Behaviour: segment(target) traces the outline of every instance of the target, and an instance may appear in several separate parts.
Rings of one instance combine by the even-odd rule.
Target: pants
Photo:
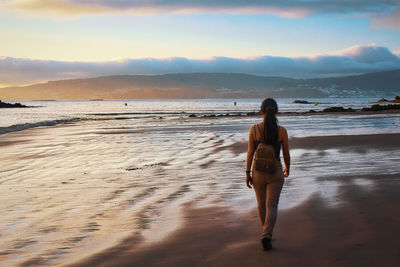
[[[284,180],[283,175],[282,166],[279,162],[279,168],[277,168],[277,172],[274,174],[268,174],[261,172],[259,172],[253,169],[253,186],[256,196],[258,204],[258,213],[262,227],[262,231],[261,238],[269,238],[271,239],[277,216],[278,205],[281,191],[283,186]]]

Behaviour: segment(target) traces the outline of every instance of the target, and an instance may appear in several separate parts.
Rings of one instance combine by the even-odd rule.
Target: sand
[[[262,250],[259,238],[260,228],[256,210],[252,208],[241,213],[235,212],[234,207],[229,208],[223,207],[196,208],[189,203],[184,210],[184,225],[167,238],[150,246],[142,246],[140,238],[133,237],[117,246],[78,262],[75,266],[400,266],[400,233],[398,229],[400,222],[400,173],[384,175],[364,175],[323,177],[325,181],[331,179],[340,184],[336,198],[340,201],[335,205],[331,205],[317,193],[309,199],[292,209],[280,211],[274,234],[272,251],[266,252]],[[323,150],[328,148],[349,149],[365,153],[369,152],[373,149],[390,149],[397,152],[400,147],[400,134],[386,134],[382,135],[315,137],[290,139],[290,148],[315,149]],[[246,151],[246,143],[240,142],[226,148],[238,153]],[[363,186],[357,183],[358,178],[372,183]],[[291,175],[288,179],[295,179],[295,174]]]
[[[290,138],[289,143],[290,149],[309,149],[318,150],[335,149],[359,152],[364,153],[372,149],[392,149],[400,146],[400,134],[394,133],[392,134],[383,134],[361,135],[351,135],[329,136],[317,136],[297,138]],[[235,154],[239,154],[247,151],[247,141],[241,141],[229,146],[217,148],[220,149],[228,149]]]

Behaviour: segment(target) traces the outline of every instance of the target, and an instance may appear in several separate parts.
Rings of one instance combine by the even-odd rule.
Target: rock
[[[326,108],[322,111],[325,112],[343,112],[346,110],[342,107],[328,107],[330,108]]]
[[[378,100],[377,102],[382,103],[387,102],[396,103],[400,103],[400,98],[399,96],[395,96],[394,99],[395,100],[388,100],[384,98]]]
[[[390,102],[387,100],[388,99],[382,98],[377,101],[377,102],[381,103],[382,102]]]
[[[0,108],[24,108],[28,107],[25,105],[20,104],[22,103],[9,104],[11,103],[2,102],[0,99]]]
[[[314,110],[310,110],[307,112],[312,113],[316,113],[316,111]]]
[[[194,114],[190,114],[189,117],[198,117]]]
[[[325,109],[321,112],[355,112],[355,110],[351,108],[348,108],[346,109],[342,107],[330,107]]]
[[[303,100],[295,100],[291,103],[294,104],[311,104],[313,103]]]
[[[392,110],[400,110],[400,105],[391,104],[387,105],[382,105],[377,104],[373,105],[369,108],[363,108],[362,111],[372,111],[377,112],[375,111]]]

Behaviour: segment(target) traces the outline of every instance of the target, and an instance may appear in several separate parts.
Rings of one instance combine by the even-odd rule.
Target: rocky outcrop
[[[2,102],[0,99],[0,108],[26,108],[27,106],[20,103],[10,104],[11,103]]]
[[[379,99],[377,102],[380,103],[388,102],[390,101],[384,98]]]
[[[386,105],[382,105],[377,104],[373,105],[369,108],[363,108],[362,111],[377,111],[394,110],[400,110],[400,105],[392,104]]]
[[[348,109],[341,107],[328,107],[330,108],[326,108],[321,112],[355,112],[355,110],[351,108],[346,108]]]
[[[349,108],[345,108],[340,106],[329,107],[322,110],[318,111],[312,109],[308,111],[304,112],[288,112],[278,113],[278,115],[285,115],[290,116],[316,114],[342,113],[346,113],[361,114],[364,112],[371,112],[369,113],[385,111],[389,113],[396,113],[400,112],[400,104],[395,104],[383,105],[375,104],[368,108],[358,109]],[[262,113],[253,111],[251,112],[244,113],[242,112],[238,112],[222,114],[211,114],[201,115],[191,114],[187,117],[195,118],[197,117],[200,118],[210,118],[225,117],[248,116],[258,116]]]
[[[393,100],[388,100],[384,98],[378,100],[377,102],[380,103],[400,103],[400,96],[395,96]]]
[[[310,102],[309,101],[301,100],[295,100],[291,103],[294,104],[314,104]]]

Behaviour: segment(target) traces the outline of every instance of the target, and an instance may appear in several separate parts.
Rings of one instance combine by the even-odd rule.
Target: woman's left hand
[[[252,178],[250,174],[251,173],[246,173],[246,183],[247,187],[251,189],[252,188],[252,184],[253,184]]]

